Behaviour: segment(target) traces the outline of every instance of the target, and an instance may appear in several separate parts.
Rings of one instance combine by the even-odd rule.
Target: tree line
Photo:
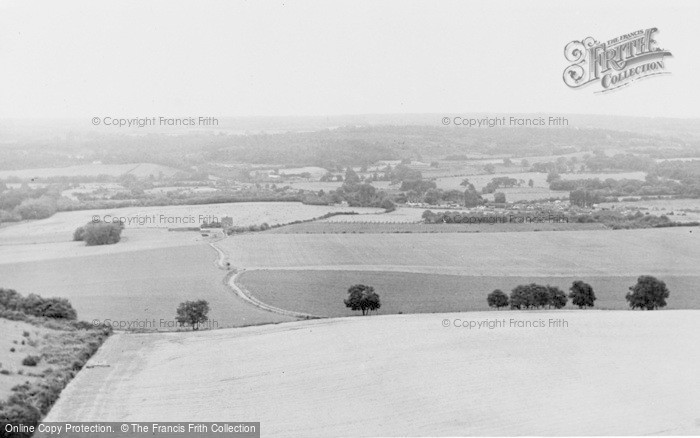
[[[487,295],[487,302],[489,307],[497,309],[509,307],[516,310],[527,309],[547,309],[551,308],[560,309],[566,306],[568,299],[572,299],[572,304],[580,309],[593,307],[597,298],[591,285],[582,281],[574,281],[569,289],[568,295],[558,287],[533,283],[525,285],[517,285],[508,296],[502,290],[497,289]],[[667,306],[666,300],[670,294],[669,290],[664,282],[652,276],[645,275],[638,277],[636,284],[630,287],[625,297],[631,309],[654,310]]]

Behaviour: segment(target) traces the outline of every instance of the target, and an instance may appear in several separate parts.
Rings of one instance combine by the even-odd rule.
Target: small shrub
[[[85,230],[83,226],[79,227],[74,231],[73,238],[74,241],[84,241]]]
[[[22,365],[27,366],[36,366],[40,361],[40,357],[35,355],[29,355],[22,360]]]
[[[11,373],[10,371],[6,369],[2,369],[1,371],[0,369],[0,374],[5,375],[10,375]]]
[[[15,352],[16,350],[13,346],[11,349],[10,347],[10,352]]]

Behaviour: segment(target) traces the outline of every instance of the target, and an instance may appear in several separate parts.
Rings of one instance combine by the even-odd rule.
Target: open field
[[[170,232],[164,229],[129,229],[122,232],[120,243],[112,245],[86,246],[84,242],[74,241],[63,241],[52,243],[14,243],[0,244],[0,264],[24,262],[38,262],[57,258],[90,257],[161,248],[191,245],[206,242],[207,238],[201,236],[200,232]]]
[[[427,209],[423,208],[418,208],[398,207],[397,209],[391,212],[372,215],[350,215],[334,216],[317,222],[340,222],[344,223],[351,222],[360,222],[364,223],[368,222],[377,223],[390,223],[399,222],[414,223],[423,221],[422,216],[423,212]],[[450,211],[445,209],[434,209],[433,212],[439,212]]]
[[[260,421],[263,436],[354,436],[565,435],[690,435],[700,433],[697,408],[700,404],[700,345],[692,334],[700,332],[700,311],[554,311],[550,312],[495,312],[378,316],[308,321],[277,325],[195,333],[117,334],[110,338],[89,363],[103,366],[84,369],[67,387],[45,421],[183,421],[183,417],[211,422],[233,417],[242,421]],[[465,321],[482,321],[505,317],[507,326],[491,330],[454,327]],[[521,324],[542,320],[545,328],[510,327],[510,318]],[[551,318],[567,321],[567,328],[548,327]]]
[[[148,163],[132,163],[130,164],[91,164],[52,168],[42,168],[15,170],[6,170],[0,171],[0,179],[5,179],[9,177],[17,177],[25,179],[35,178],[39,182],[42,178],[57,177],[96,176],[101,175],[118,176],[129,174],[139,178],[146,178],[152,175],[157,178],[161,172],[166,176],[170,177],[180,170],[160,165]]]
[[[668,215],[671,220],[679,222],[685,222],[700,221],[700,199],[662,199],[658,200],[646,200],[612,203],[604,203],[600,204],[600,208],[619,209],[633,208],[638,209],[647,209],[650,214],[659,215]]]
[[[455,189],[465,189],[459,184],[466,178],[479,190],[486,186],[493,178],[500,177],[509,177],[524,181],[524,188],[528,188],[527,183],[531,178],[534,184],[534,188],[548,188],[547,177],[547,173],[529,172],[504,172],[496,174],[483,174],[438,178],[436,181],[438,187],[446,190]],[[610,178],[615,179],[629,179],[644,180],[646,174],[643,172],[621,172],[619,173],[564,173],[560,174],[561,178],[565,180],[588,179],[593,179],[597,178],[603,180]]]
[[[438,178],[436,181],[437,187],[446,190],[465,190],[464,186],[459,185],[464,179],[468,179],[470,183],[474,185],[479,192],[484,187],[494,178],[499,177],[509,177],[524,181],[524,186],[527,187],[527,183],[529,179],[533,179],[535,188],[548,188],[548,184],[546,181],[547,173],[525,172],[512,172],[514,173],[494,174],[484,174]]]
[[[288,168],[282,168],[278,169],[280,175],[296,175],[304,173],[309,173],[311,176],[311,178],[320,178],[327,173],[327,170],[323,168],[314,166],[306,166],[308,167]]]
[[[382,304],[379,314],[412,313],[424,313],[489,310],[486,300],[487,294],[496,289],[502,289],[507,295],[517,285],[530,283],[547,284],[560,287],[567,295],[573,281],[582,280],[592,285],[597,297],[596,308],[624,310],[629,308],[624,296],[637,281],[637,276],[534,277],[446,275],[402,272],[311,270],[255,270],[242,273],[237,283],[262,302],[279,308],[321,316],[349,316],[357,313],[345,307],[343,299],[347,298],[347,289],[354,284],[372,285],[380,296]],[[690,276],[661,276],[671,292],[667,309],[700,309],[700,295],[696,288],[700,281],[700,275]],[[569,300],[566,308],[575,308]]]
[[[316,269],[340,270],[343,265],[355,270],[376,271],[401,271],[469,275],[504,276],[599,276],[648,274],[653,275],[697,275],[700,258],[700,232],[697,227],[687,228],[647,229],[608,231],[489,233],[384,234],[279,234],[263,233],[235,236],[218,243],[227,254],[233,267],[258,268],[312,267]]]
[[[333,212],[379,213],[385,210],[376,208],[319,206],[290,202],[242,202],[216,204],[142,207],[131,207],[116,209],[86,210],[58,213],[46,219],[31,221],[0,227],[0,245],[15,244],[61,242],[70,241],[74,230],[96,217],[101,220],[110,221],[123,219],[127,229],[136,228],[159,228],[199,226],[203,221],[221,220],[225,216],[232,217],[234,224],[243,226],[260,224],[266,222],[271,225],[311,219]]]
[[[377,216],[376,220],[363,222],[359,220],[344,222],[337,221],[329,222],[317,221],[291,225],[272,229],[265,232],[272,234],[348,234],[357,233],[372,234],[395,233],[490,233],[511,232],[556,231],[605,230],[605,225],[598,223],[546,223],[472,224],[431,224],[396,221],[388,221],[380,222],[383,216]],[[363,215],[365,219],[375,218],[371,215]],[[344,216],[350,218],[356,216]]]
[[[531,188],[524,186],[525,187],[504,188],[500,188],[496,191],[505,193],[507,202],[532,201],[554,198],[566,200],[569,196],[569,191],[554,191],[544,187]],[[494,194],[483,194],[483,198],[492,202],[494,201]]]
[[[87,321],[107,319],[129,321],[155,321],[155,327],[144,327],[150,329],[173,330],[174,326],[160,325],[161,318],[172,323],[177,305],[186,300],[206,299],[211,306],[210,318],[218,323],[218,327],[226,327],[287,321],[294,319],[259,310],[247,304],[235,295],[223,282],[226,272],[216,267],[216,253],[208,244],[200,243],[185,246],[165,247],[157,249],[107,253],[90,256],[52,259],[29,262],[0,264],[1,287],[14,289],[24,295],[34,293],[47,297],[59,296],[69,299],[78,313],[79,318]]]

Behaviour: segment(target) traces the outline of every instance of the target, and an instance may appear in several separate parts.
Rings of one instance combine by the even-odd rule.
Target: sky
[[[0,118],[133,117],[170,116],[284,116],[424,113],[453,114],[483,112],[499,113],[596,114],[661,117],[700,118],[700,53],[697,32],[699,1],[442,1],[306,1],[20,1],[0,0]],[[566,43],[590,36],[603,41],[647,27],[658,27],[657,44],[673,53],[665,62],[671,74],[643,80],[616,92],[596,94],[593,86],[572,90],[563,83],[562,72],[569,64],[563,56]]]

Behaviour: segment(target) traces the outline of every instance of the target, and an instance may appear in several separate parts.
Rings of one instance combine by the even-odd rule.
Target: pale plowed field
[[[696,372],[700,357],[700,311],[566,311],[541,313],[494,312],[357,317],[194,333],[169,333],[149,335],[119,334],[109,339],[88,365],[100,365],[83,369],[62,394],[45,421],[261,421],[262,436],[348,436],[575,435],[687,435],[700,433],[700,373]],[[505,319],[507,327],[490,330],[455,327],[465,320],[483,320]],[[521,322],[542,320],[545,327],[510,327],[510,318]],[[567,328],[548,327],[550,319],[565,319]]]

